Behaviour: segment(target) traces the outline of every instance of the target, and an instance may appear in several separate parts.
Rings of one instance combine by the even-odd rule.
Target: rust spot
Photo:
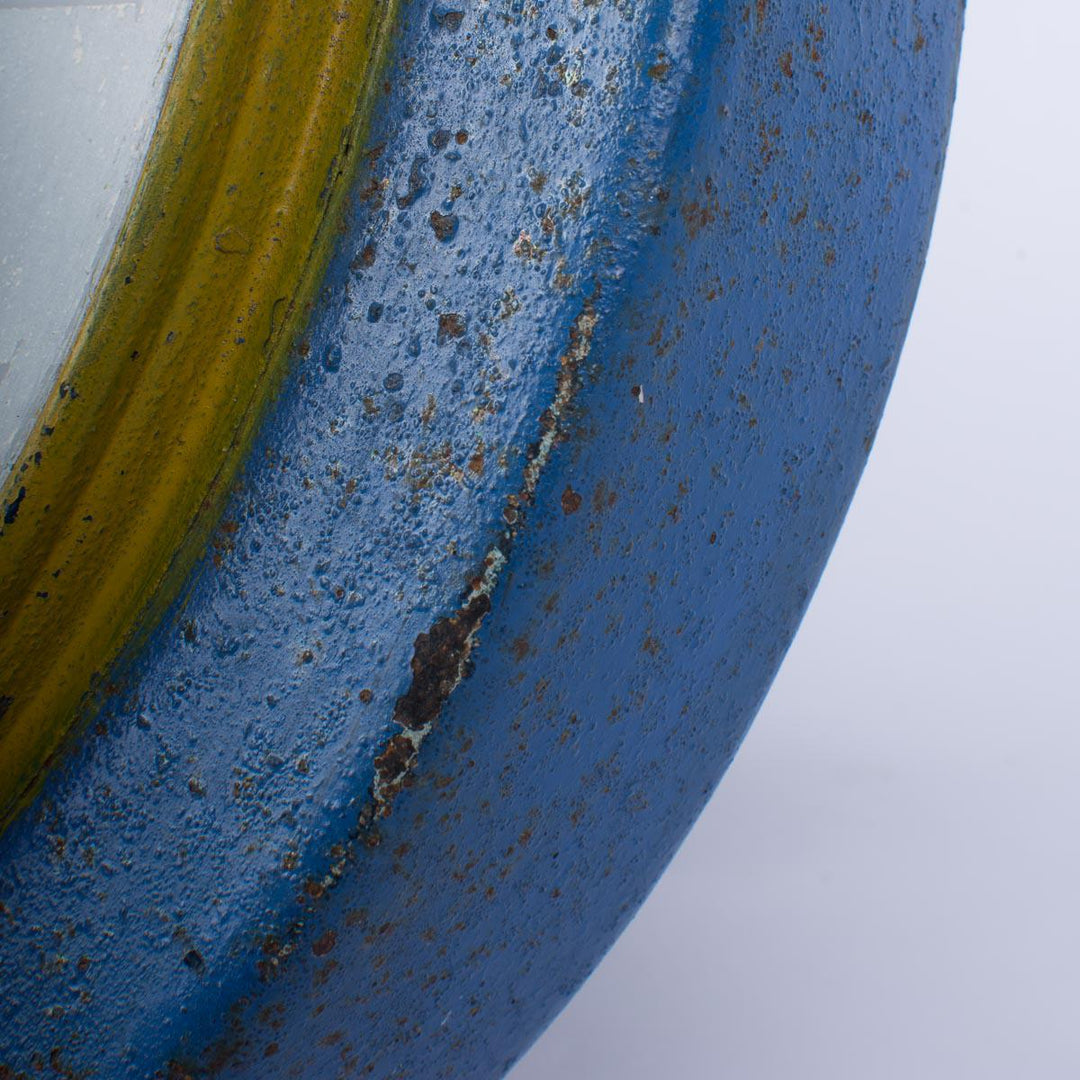
[[[408,730],[421,730],[435,718],[449,693],[459,681],[464,663],[468,656],[468,639],[491,608],[490,597],[481,593],[455,615],[444,618],[435,623],[428,632],[417,635],[411,666],[413,681],[406,693],[399,698],[395,706],[394,719]]]
[[[514,255],[526,261],[540,262],[547,253],[547,249],[535,244],[528,232],[521,231],[512,248]]]
[[[440,242],[445,243],[451,241],[456,234],[458,226],[458,218],[454,213],[444,214],[434,209],[430,214],[429,221],[436,238]]]
[[[441,313],[438,319],[438,344],[442,345],[452,338],[462,338],[466,332],[466,322],[463,316],[457,313]]]
[[[312,943],[311,949],[313,954],[319,958],[329,953],[335,946],[337,942],[337,937],[334,929],[329,929]]]
[[[390,739],[381,753],[374,760],[376,774],[379,779],[381,790],[391,795],[399,791],[405,778],[417,759],[417,748],[409,737],[403,734],[397,734]]]
[[[700,231],[715,221],[718,211],[718,206],[714,198],[703,202],[691,201],[682,205],[680,210],[686,230],[690,238],[694,239]]]
[[[397,198],[396,202],[399,209],[406,209],[415,203],[427,190],[428,181],[424,171],[425,159],[424,155],[416,155],[413,160],[407,183],[407,189],[404,195]]]
[[[781,126],[775,125],[770,128],[762,121],[759,125],[759,151],[762,168],[768,166],[776,157],[778,152],[776,143],[781,133]]]
[[[617,498],[615,491],[608,489],[606,483],[601,479],[594,489],[591,501],[592,508],[595,513],[601,513],[615,505]]]
[[[570,485],[567,485],[561,496],[561,504],[564,514],[569,515],[578,511],[582,504],[582,497],[578,492],[574,491]]]
[[[793,55],[791,49],[782,54],[779,61],[779,65],[782,72],[789,79],[793,78]]]

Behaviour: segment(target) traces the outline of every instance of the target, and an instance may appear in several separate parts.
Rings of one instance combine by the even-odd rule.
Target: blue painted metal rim
[[[0,1060],[13,1072],[49,1066],[111,1077],[161,1074],[499,1076],[559,1009],[639,905],[730,761],[785,651],[828,555],[874,435],[918,285],[946,142],[962,13],[955,2],[578,5],[568,2],[408,6],[365,175],[289,385],[263,433],[207,558],[146,649],[126,666],[98,724],[0,844],[0,965],[11,992],[0,1006]]]

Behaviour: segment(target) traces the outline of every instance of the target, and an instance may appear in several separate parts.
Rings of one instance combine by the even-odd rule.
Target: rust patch
[[[463,337],[466,332],[466,322],[463,316],[457,313],[444,313],[439,315],[437,340],[439,345],[443,345],[450,339]]]
[[[458,226],[458,219],[456,215],[451,213],[447,214],[440,213],[437,209],[430,213],[429,221],[436,238],[440,242],[449,242],[456,234]]]
[[[464,674],[463,668],[471,648],[469,639],[491,608],[490,598],[483,593],[471,599],[458,613],[435,623],[428,632],[417,635],[411,666],[413,680],[408,690],[397,700],[393,719],[408,731],[417,732],[425,729],[436,717],[443,703]]]
[[[312,943],[312,951],[315,956],[321,957],[329,953],[336,946],[337,938],[334,930],[328,930]]]
[[[423,740],[435,724],[447,699],[472,669],[472,654],[484,619],[491,610],[491,598],[516,537],[525,520],[525,510],[534,502],[539,480],[555,446],[564,433],[567,415],[581,384],[581,369],[589,354],[597,318],[594,298],[587,299],[570,329],[568,346],[560,357],[554,397],[539,418],[541,437],[530,449],[519,490],[509,496],[503,509],[504,530],[488,553],[460,608],[417,636],[411,661],[412,682],[396,702],[393,717],[400,730],[390,737],[376,758],[370,805],[361,812],[361,823],[368,824],[376,818],[389,816],[395,796],[410,782]],[[564,512],[572,513],[581,507],[583,497],[567,486],[561,500]]]

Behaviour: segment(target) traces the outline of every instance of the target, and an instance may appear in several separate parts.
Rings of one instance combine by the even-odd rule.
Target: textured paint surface
[[[216,521],[267,400],[280,383],[288,350],[325,272],[341,201],[375,92],[391,3],[369,0],[319,0],[299,6],[284,0],[201,0],[194,7],[153,144],[117,246],[31,439],[5,481],[0,543],[0,828],[31,790],[80,709],[94,710],[105,674],[138,625],[152,624],[178,592]]]
[[[776,669],[824,563],[872,441],[918,283],[945,146],[962,12],[959,3],[578,4],[508,2],[454,7],[409,3],[356,205],[287,387],[191,587],[121,678],[96,727],[0,842],[0,968],[10,993],[0,1006],[0,1061],[117,1076],[173,1075],[498,1077],[566,1000],[639,904],[726,767]]]

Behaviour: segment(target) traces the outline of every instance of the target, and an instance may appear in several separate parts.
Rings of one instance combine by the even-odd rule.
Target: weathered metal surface
[[[123,672],[95,727],[0,842],[0,967],[8,992],[0,1007],[0,1062],[94,1075],[498,1077],[561,1006],[635,910],[725,769],[777,667],[823,566],[873,438],[918,283],[946,141],[962,13],[958,2],[574,3],[408,4],[355,208],[290,378],[191,588]]]

